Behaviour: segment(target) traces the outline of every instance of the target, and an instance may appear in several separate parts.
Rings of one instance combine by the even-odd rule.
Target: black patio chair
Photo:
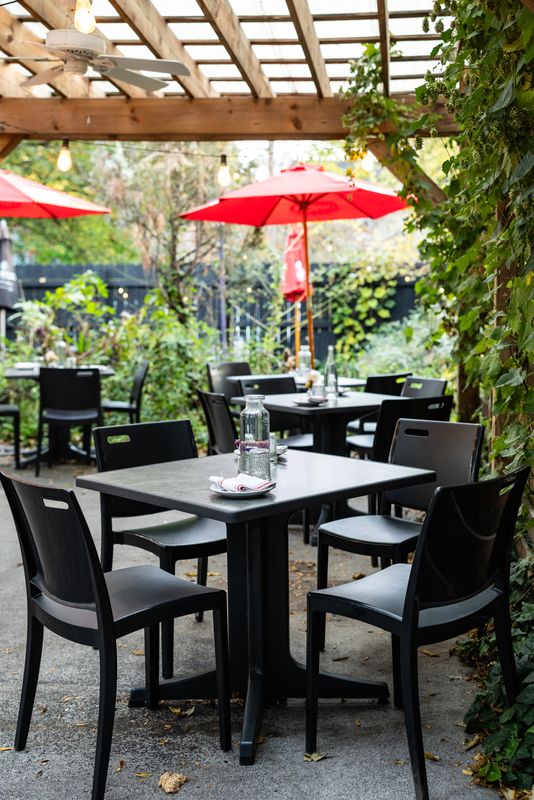
[[[225,397],[222,393],[205,392],[198,389],[197,393],[205,416],[209,437],[209,446],[210,454],[221,454],[233,452],[236,446],[235,442],[238,437],[233,417]]]
[[[270,411],[270,431],[290,433],[284,436],[284,444],[291,448],[299,450],[313,450],[313,434],[302,432],[303,422],[301,417],[295,415],[274,411]],[[243,378],[239,380],[237,394],[243,396],[250,394],[268,395],[297,393],[296,383],[293,376],[271,376],[264,378],[259,377]],[[292,434],[291,431],[299,431]]]
[[[494,619],[500,663],[509,704],[513,703],[519,689],[512,644],[509,608],[509,579],[510,557],[519,505],[530,470],[526,467],[507,476],[482,482],[436,489],[418,541],[413,565],[395,564],[362,579],[348,584],[312,592],[308,596],[306,751],[313,754],[317,749],[317,717],[321,622],[327,612],[361,621],[392,633],[394,703],[403,710],[417,800],[429,800],[418,691],[417,651],[419,647],[454,637]]]
[[[14,459],[16,468],[19,469],[20,465],[20,411],[18,406],[13,404],[0,404],[0,417],[7,417],[12,419],[13,423],[14,445]]]
[[[396,396],[400,396],[406,380],[411,374],[410,372],[404,372],[402,373],[395,373],[372,375],[367,377],[363,391],[365,392]],[[378,412],[371,412],[354,421],[348,423],[347,430],[352,433],[375,433],[378,416]]]
[[[182,516],[179,520],[155,525],[116,530],[113,520],[162,513],[163,509],[158,506],[101,494],[101,563],[105,573],[112,570],[114,544],[137,546],[158,556],[161,569],[174,575],[176,561],[197,558],[197,584],[206,586],[208,567],[208,557],[226,552],[226,527],[224,523],[192,515]],[[102,472],[198,457],[197,451],[190,420],[169,421],[106,427],[93,430],[98,470]],[[171,678],[173,670],[174,627],[172,621],[162,624],[162,673],[164,678]],[[196,619],[202,622],[202,612],[198,612]]]
[[[251,374],[251,368],[249,362],[212,362],[207,364],[207,374],[209,391],[213,393],[223,393],[228,403],[236,393],[234,384],[227,381],[227,376],[238,375],[242,375],[246,376]]]
[[[91,463],[90,434],[92,426],[102,424],[102,416],[100,386],[100,374],[98,369],[66,368],[46,368],[40,370],[39,384],[40,388],[39,414],[35,466],[35,476],[39,477],[44,426],[48,425],[50,436],[50,428],[55,427],[69,428],[73,426],[83,427],[83,449],[86,453],[87,463]],[[49,467],[51,464],[51,447],[49,453]]]
[[[323,524],[318,531],[317,576],[317,589],[324,589],[328,583],[329,548],[380,559],[382,569],[393,563],[406,563],[409,554],[415,550],[422,527],[420,523],[392,515],[392,506],[399,515],[399,509],[406,508],[427,511],[435,487],[477,481],[484,430],[483,425],[407,419],[398,420],[391,448],[389,463],[436,471],[435,482],[421,484],[383,493],[381,497],[381,514],[356,516],[336,520]],[[324,639],[320,645],[324,649]]]
[[[108,400],[104,399],[102,402],[102,411],[105,413],[124,413],[128,414],[130,423],[140,423],[141,404],[143,387],[147,376],[149,366],[148,361],[144,360],[137,365],[130,393],[129,400],[125,401],[121,400]]]
[[[100,657],[100,691],[95,763],[91,800],[104,799],[116,703],[117,662],[116,639],[144,628],[145,644],[146,697],[148,707],[158,708],[159,675],[158,664],[158,626],[161,622],[197,612],[213,611],[219,710],[219,733],[221,749],[227,750],[231,748],[230,729],[226,596],[224,591],[203,587],[167,574],[155,566],[137,566],[103,574],[89,529],[73,492],[24,482],[0,471],[0,477],[14,517],[24,564],[28,611],[27,648],[20,705],[15,740],[15,750],[25,750],[39,674],[44,628],[72,641],[98,649]],[[81,788],[72,795],[81,797]]]
[[[431,397],[440,396],[444,394],[447,387],[447,380],[443,379],[420,377],[411,375],[407,377],[402,387],[401,396],[406,397]]]

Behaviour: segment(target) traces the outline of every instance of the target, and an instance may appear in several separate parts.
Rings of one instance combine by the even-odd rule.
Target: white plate
[[[15,362],[14,367],[15,369],[26,370],[31,370],[38,367],[39,365],[35,362]]]
[[[261,496],[268,493],[275,488],[276,484],[271,487],[265,489],[249,490],[238,492],[231,492],[213,484],[210,487],[211,491],[225,497],[235,499],[246,499]]]
[[[324,405],[328,402],[327,397],[323,398],[309,398],[305,400],[299,401],[294,401],[294,405],[305,407],[312,407]]]

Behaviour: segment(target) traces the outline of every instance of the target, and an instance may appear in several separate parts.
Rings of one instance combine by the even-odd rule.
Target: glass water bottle
[[[307,376],[311,368],[311,352],[309,346],[305,345],[302,345],[298,353],[298,374],[303,377]]]
[[[338,376],[335,361],[334,346],[329,344],[327,358],[324,371],[324,377],[325,393],[329,400],[337,398],[338,394]]]
[[[269,445],[269,414],[263,405],[265,395],[249,395],[245,397],[246,405],[240,415],[240,439],[239,472],[260,478],[270,479],[271,475],[270,468]]]

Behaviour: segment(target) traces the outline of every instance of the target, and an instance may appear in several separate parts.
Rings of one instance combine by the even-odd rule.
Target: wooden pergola
[[[365,42],[379,43],[382,56],[383,92],[414,103],[414,90],[428,70],[439,69],[439,62],[431,53],[439,35],[423,31],[422,22],[433,6],[430,0],[266,0],[93,0],[98,32],[106,39],[107,53],[181,60],[191,71],[188,77],[172,77],[164,90],[153,94],[118,80],[110,81],[90,69],[86,76],[69,73],[54,78],[47,85],[30,88],[22,86],[27,77],[49,68],[49,64],[31,60],[44,55],[40,47],[48,29],[73,28],[74,0],[23,0],[0,6],[0,51],[18,61],[0,64],[0,160],[22,140],[138,140],[153,141],[283,139],[333,140],[346,136],[340,119],[348,104],[338,96],[349,75],[351,60],[359,56]],[[443,134],[454,132],[454,121],[443,113],[439,127]],[[394,43],[399,54],[390,59],[390,44]]]

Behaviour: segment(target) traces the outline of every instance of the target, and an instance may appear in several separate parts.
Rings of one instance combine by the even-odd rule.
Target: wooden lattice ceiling
[[[340,118],[346,104],[337,96],[349,76],[349,61],[361,54],[364,42],[379,42],[383,58],[384,93],[409,97],[428,70],[439,70],[439,62],[430,54],[439,36],[423,31],[422,20],[431,10],[431,0],[212,0],[93,0],[99,33],[106,38],[108,53],[182,60],[189,68],[191,76],[172,79],[164,90],[153,95],[120,81],[110,82],[91,70],[86,77],[69,73],[56,78],[49,84],[29,89],[22,85],[27,76],[49,67],[30,59],[43,53],[35,44],[43,41],[47,29],[73,27],[74,0],[22,0],[0,8],[0,52],[20,58],[18,62],[0,64],[0,123],[5,149],[21,137],[39,139],[215,139],[332,139],[344,136]],[[394,43],[399,54],[389,59],[389,42]],[[444,117],[442,131],[452,130],[452,122]]]

